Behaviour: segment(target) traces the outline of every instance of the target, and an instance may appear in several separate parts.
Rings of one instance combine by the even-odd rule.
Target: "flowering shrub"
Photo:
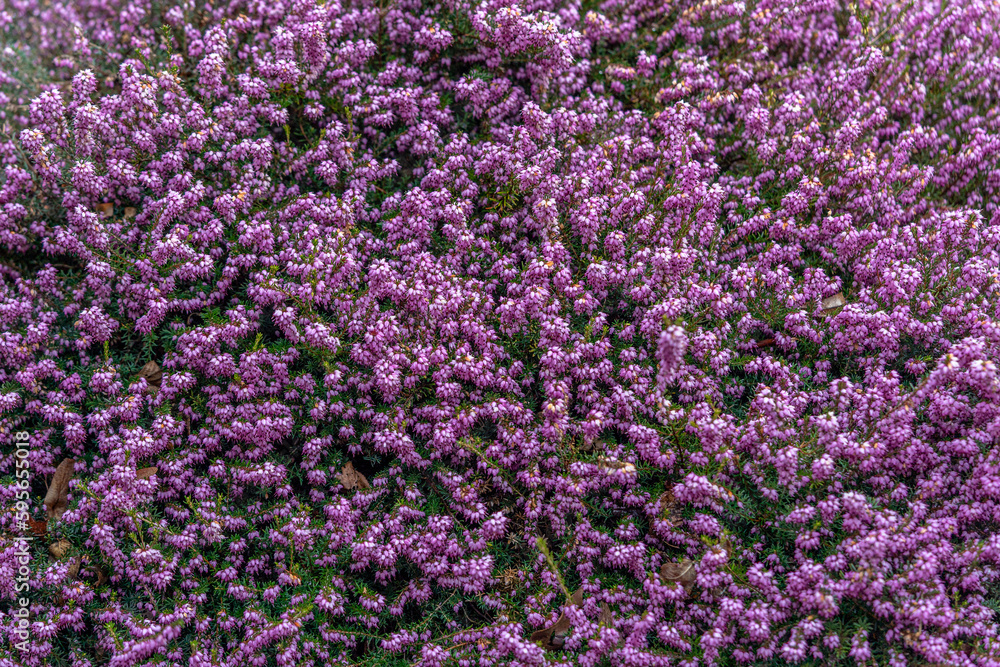
[[[290,0],[211,2],[200,0],[10,0],[0,12],[4,175],[0,189],[0,497],[0,665],[637,665],[999,665],[1000,521],[1000,116],[997,111],[1000,7],[979,2],[550,0]],[[15,433],[29,433],[31,559],[26,593],[15,582],[19,570]],[[28,598],[27,640],[14,609]]]

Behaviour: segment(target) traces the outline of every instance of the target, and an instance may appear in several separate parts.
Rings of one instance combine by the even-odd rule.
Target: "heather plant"
[[[22,0],[1,8],[0,431],[0,665],[636,665],[996,665],[1000,592],[1000,338],[997,72],[1000,9],[986,3],[557,1],[459,0],[211,2]],[[32,536],[27,594],[16,589],[21,534]],[[15,433],[27,433],[28,494],[16,474]],[[27,640],[14,610],[28,598]]]

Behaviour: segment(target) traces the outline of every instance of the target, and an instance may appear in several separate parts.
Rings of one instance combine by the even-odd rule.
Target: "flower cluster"
[[[960,3],[814,0],[534,0],[273,0],[269,1],[21,0],[0,8],[0,433],[29,432],[31,526],[17,525],[14,447],[0,448],[0,666],[277,665],[864,665],[996,665],[1000,659],[1000,269],[1000,6],[972,0]],[[17,535],[34,534],[28,591],[17,589]],[[30,598],[27,642],[17,634],[19,597]]]

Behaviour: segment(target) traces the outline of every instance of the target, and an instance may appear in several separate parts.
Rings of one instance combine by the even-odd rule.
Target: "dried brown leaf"
[[[598,464],[599,468],[604,469],[621,469],[626,465],[622,462],[608,457],[600,456],[598,459]]]
[[[680,503],[674,498],[672,487],[662,493],[659,499],[661,508],[660,513],[660,517],[672,525],[676,525],[680,520]]]
[[[44,500],[47,515],[49,519],[59,519],[67,508],[69,484],[73,476],[75,463],[75,459],[64,459],[56,469]]]
[[[623,473],[631,473],[636,471],[635,467],[632,463],[620,461],[609,457],[600,456],[598,459],[598,468],[603,471],[619,471]]]
[[[530,637],[532,642],[548,644],[552,635],[552,627],[548,627],[534,631]]]
[[[348,490],[356,488],[362,490],[371,488],[368,481],[362,473],[354,469],[352,462],[348,461],[344,466],[338,478],[341,484]]]
[[[610,608],[607,603],[601,603],[601,610],[599,618],[599,624],[607,627],[612,625],[613,620],[613,616]]]
[[[67,576],[70,581],[77,579],[79,574],[82,558],[79,554],[72,561],[68,570]]]
[[[688,559],[678,562],[672,562],[664,563],[661,567],[661,577],[670,580],[681,580],[694,570],[694,562]]]
[[[766,338],[761,340],[757,341],[756,346],[759,350],[760,349],[772,346],[776,343],[774,338]]]
[[[541,643],[546,650],[559,650],[563,645],[571,627],[569,619],[565,614],[561,614],[558,620],[551,626],[535,631],[531,636],[531,640],[537,643]]]
[[[567,617],[565,613],[562,613],[556,623],[551,626],[551,629],[553,636],[567,636],[572,626],[569,617]]]
[[[72,545],[67,539],[60,539],[49,546],[49,552],[54,558],[59,559],[63,558],[69,551]]]
[[[123,217],[126,219],[130,219],[135,217],[137,213],[137,209],[133,207],[125,207],[124,210]]]
[[[847,302],[842,292],[839,292],[831,296],[823,299],[821,304],[823,314],[831,315],[836,313],[839,309],[844,307]]]
[[[147,479],[156,474],[158,470],[158,468],[154,466],[152,467],[148,467],[137,470],[136,475],[136,479]]]
[[[555,623],[545,628],[533,632],[530,638],[533,642],[542,643],[544,648],[548,650],[557,650],[562,647],[572,627],[569,617],[563,612]],[[576,590],[571,597],[571,604],[575,606],[582,606],[583,602],[583,588]]]
[[[661,567],[660,574],[661,578],[679,583],[689,592],[693,587],[697,577],[696,567],[694,562],[685,558],[682,562],[676,562],[664,563]]]
[[[148,361],[142,368],[138,374],[140,378],[145,378],[147,383],[149,386],[159,388],[162,381],[162,372],[160,366],[154,361]]]
[[[720,545],[726,553],[728,558],[731,558],[733,553],[734,549],[732,542],[728,536],[723,536],[720,541]]]
[[[113,214],[114,204],[109,202],[104,202],[97,205],[97,212],[101,218],[107,218]]]
[[[33,535],[38,536],[44,536],[47,531],[47,521],[43,519],[37,521],[29,516],[28,520],[28,524]]]

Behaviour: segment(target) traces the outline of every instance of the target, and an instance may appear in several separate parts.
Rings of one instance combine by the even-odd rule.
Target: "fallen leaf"
[[[75,459],[64,459],[57,468],[48,489],[44,502],[48,519],[59,519],[66,510],[68,503],[68,494],[69,484],[73,476]]]
[[[82,568],[80,575],[83,578],[95,580],[92,586],[95,589],[100,586],[108,580],[108,578],[100,568],[91,566],[92,567]]]
[[[697,577],[696,569],[694,562],[688,559],[685,559],[678,563],[665,563],[661,566],[660,575],[663,579],[676,582],[681,584],[688,593],[693,587]]]
[[[43,519],[37,521],[29,516],[28,520],[28,524],[34,536],[45,536],[47,529],[47,521]]]
[[[80,569],[82,558],[79,554],[73,560],[68,570],[67,575],[70,581],[77,579]]]
[[[530,638],[534,642],[543,644],[543,648],[550,650],[558,650],[563,646],[572,626],[569,618],[563,612],[555,623],[550,626],[533,632]],[[571,597],[571,601],[574,606],[582,606],[583,594],[582,589],[577,589]]]
[[[666,521],[673,527],[681,518],[679,514],[680,507],[680,503],[675,499],[672,488],[663,492],[659,498],[660,506],[660,517]]]
[[[839,292],[822,300],[822,310],[823,314],[836,314],[836,311],[846,305],[846,300],[842,292]]]
[[[601,603],[601,610],[599,618],[599,624],[603,626],[608,627],[612,625],[613,621],[613,616],[610,608],[607,603]]]
[[[49,546],[49,552],[54,558],[59,559],[63,558],[69,551],[72,545],[67,539],[61,539]]]
[[[615,470],[624,473],[636,472],[635,466],[631,463],[619,461],[608,457],[600,456],[598,459],[598,468],[605,471]]]
[[[162,372],[160,366],[154,361],[148,361],[142,368],[138,374],[140,378],[145,378],[147,383],[149,386],[157,389],[161,386],[162,378]]]
[[[362,490],[371,488],[368,482],[363,474],[355,470],[352,462],[348,461],[344,466],[341,473],[338,477],[341,484],[348,490],[357,488]]]
[[[602,456],[598,457],[598,464],[599,468],[604,469],[622,469],[624,466],[624,464],[618,460]]]
[[[137,209],[133,207],[125,207],[124,210],[123,217],[126,219],[130,219],[135,217],[137,213]]]
[[[723,536],[720,541],[720,545],[726,553],[728,558],[731,558],[734,550],[733,544],[732,543],[728,536]]]
[[[548,644],[552,635],[552,627],[548,627],[536,631],[531,634],[530,638],[531,642]]]
[[[113,214],[114,204],[109,202],[105,202],[98,204],[97,209],[98,213],[101,218],[107,218]]]
[[[136,479],[147,479],[156,474],[158,470],[158,468],[154,466],[152,467],[148,467],[137,470],[136,475]]]
[[[560,622],[565,622],[565,627],[558,625],[552,627],[552,635],[546,647],[547,649],[554,650],[562,648],[568,635],[570,630],[569,619],[563,615],[560,618]]]
[[[758,349],[769,347],[775,344],[775,338],[768,338],[757,341],[756,345]]]

